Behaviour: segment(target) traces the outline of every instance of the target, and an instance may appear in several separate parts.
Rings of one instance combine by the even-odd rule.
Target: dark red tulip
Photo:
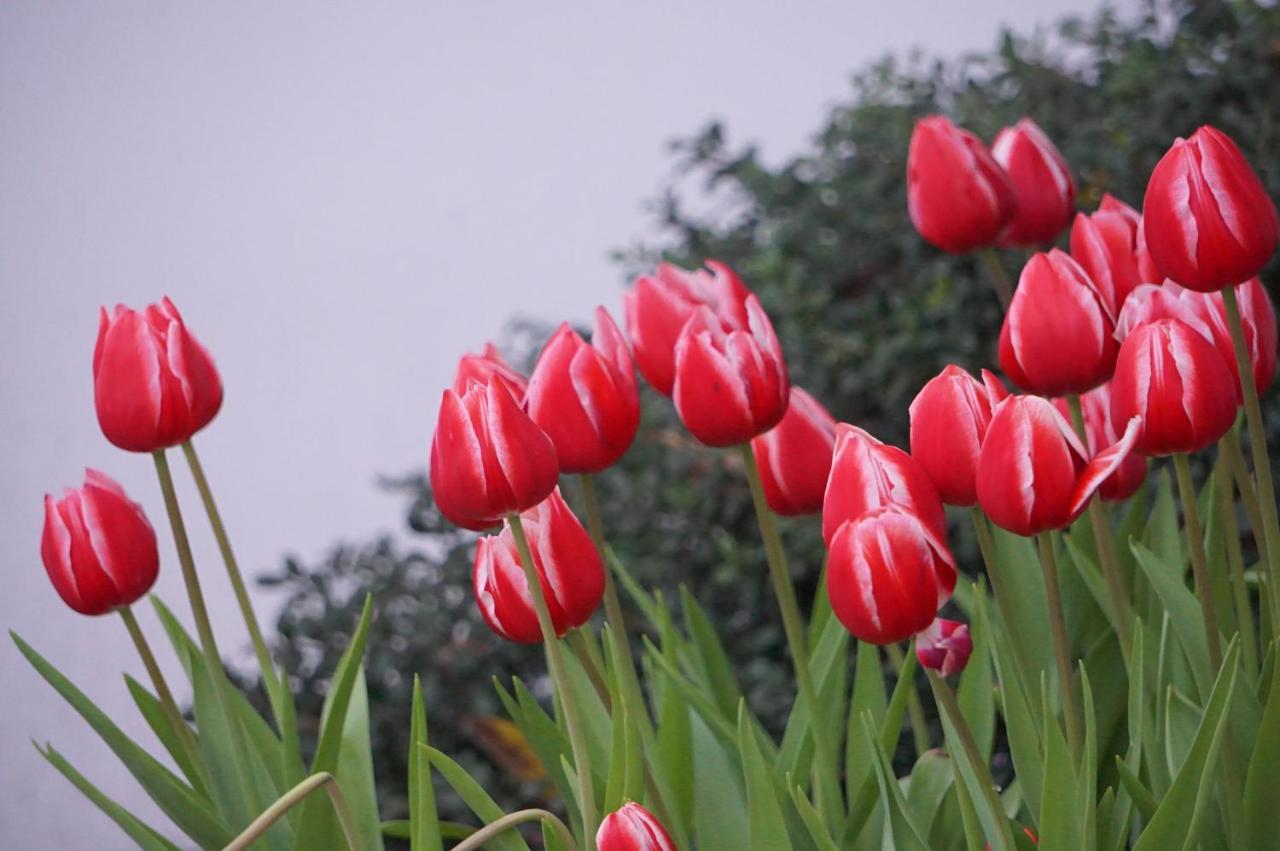
[[[749,325],[745,302],[750,293],[733,270],[719,261],[709,260],[703,269],[687,270],[668,263],[659,264],[654,274],[638,277],[632,290],[624,295],[624,317],[637,365],[648,382],[662,395],[671,396],[675,380],[675,348],[684,325],[701,305],[709,307],[722,322],[726,330],[745,329]]]
[[[1091,458],[1119,441],[1120,433],[1112,416],[1112,399],[1111,382],[1080,396],[1086,436],[1085,445]],[[1143,457],[1136,452],[1128,454],[1112,475],[1103,481],[1096,493],[1105,501],[1123,501],[1137,491],[1145,479],[1146,463]],[[1070,421],[1071,415],[1068,399],[1060,397],[1054,400],[1055,407]]]
[[[978,457],[994,408],[1008,393],[990,371],[983,370],[983,382],[978,381],[958,366],[948,365],[940,374],[925,384],[910,406],[910,436],[911,456],[928,475],[944,503],[960,506],[973,506],[977,501],[975,480]]]
[[[1143,226],[1147,248],[1162,273],[1188,289],[1210,292],[1245,282],[1259,273],[1275,252],[1280,235],[1276,209],[1264,186],[1234,142],[1222,132],[1206,124],[1187,139],[1178,138],[1152,171],[1144,199]]]
[[[629,802],[619,809],[607,815],[602,822],[596,837],[597,851],[676,851],[676,847],[663,825],[644,807],[634,802]]]
[[[543,349],[530,380],[526,394],[526,408],[530,416],[550,437],[555,446],[561,471],[571,473],[592,473],[601,471],[615,463],[629,448],[638,428],[640,413],[638,391],[631,354],[623,337],[605,310],[597,307],[595,327],[590,346],[566,323],[562,324]]]
[[[792,386],[787,411],[780,423],[769,431],[752,439],[751,445],[760,474],[766,500],[773,511],[781,515],[792,516],[821,512],[828,477],[831,466],[837,421],[818,401],[801,388]]]
[[[954,561],[944,543],[940,551],[936,539],[916,515],[896,504],[878,507],[840,525],[829,546],[827,585],[833,612],[856,639],[876,644],[889,644],[904,640],[930,626],[939,607],[951,596],[956,580]]]
[[[916,122],[909,146],[907,168],[908,210],[913,224],[924,239],[941,250],[958,254],[993,245],[1013,216],[1017,206],[1013,185],[980,139],[941,116],[929,116]]]
[[[1148,455],[1162,455],[1197,451],[1214,443],[1230,429],[1236,419],[1238,400],[1231,369],[1221,354],[1201,333],[1177,319],[1163,319],[1138,326],[1124,341],[1112,385],[1113,413],[1117,420],[1138,416],[1143,420],[1136,443],[1136,450]]]
[[[459,395],[464,395],[472,382],[486,384],[495,378],[503,382],[513,397],[518,401],[523,399],[528,383],[527,379],[507,363],[493,343],[485,343],[482,353],[467,353],[459,361],[452,388]]]
[[[916,636],[916,654],[921,665],[926,668],[938,671],[941,676],[946,677],[963,671],[972,653],[973,645],[968,626],[960,622],[937,617],[930,626]]]
[[[441,513],[454,524],[477,531],[496,525],[510,512],[526,511],[541,502],[555,488],[559,473],[555,448],[550,438],[520,407],[503,381],[495,379],[486,384],[473,381],[463,395],[451,389],[444,391],[431,450],[430,479],[433,496]]]
[[[695,438],[708,446],[730,446],[744,443],[776,426],[785,414],[789,399],[789,382],[787,369],[774,329],[755,296],[751,295],[746,300],[747,326],[743,329],[726,330],[720,319],[706,306],[700,307],[688,321],[676,345],[676,374],[673,392],[673,401],[682,422]]]
[[[564,501],[557,487],[548,498],[520,515],[545,600],[558,636],[586,622],[598,607],[603,596],[605,579],[600,557],[589,535]],[[473,576],[474,588],[481,615],[497,635],[517,643],[538,643],[542,637],[515,539],[508,520],[500,533],[478,539]]]
[[[1114,337],[1114,321],[1101,294],[1086,272],[1065,252],[1053,249],[1047,253],[1034,254],[1024,268],[1003,325],[999,342],[999,360],[1001,367],[1014,383],[1025,390],[1045,396],[1054,396],[1085,392],[1107,380],[1112,372],[1118,347]]]
[[[187,329],[176,307],[167,297],[139,312],[118,304],[110,315],[104,307],[100,312],[100,326],[93,362],[95,404],[100,427],[110,443],[129,451],[150,452],[182,444],[207,425],[217,413],[223,400],[223,387],[211,356]]]
[[[1139,418],[1126,421],[1125,433],[1118,442],[1089,459],[1085,447],[1061,413],[1048,400],[1037,396],[1011,396],[999,405],[989,427],[979,460],[977,482],[979,505],[995,524],[1018,535],[1028,536],[1069,525],[1081,513],[1100,485],[1113,475],[1133,449],[1141,422]]]
[[[140,505],[130,500],[119,484],[101,472],[87,469],[83,486],[78,489],[67,489],[61,499],[45,495],[45,515],[41,546],[41,556],[52,585],[67,605],[80,614],[99,615],[133,603],[148,592],[157,578],[159,563],[156,536]]]
[[[1071,254],[1092,280],[1112,316],[1116,316],[1128,296],[1142,282],[1136,251],[1136,230],[1132,221],[1123,213],[1100,210],[1090,216],[1083,213],[1076,214],[1070,237]]]
[[[1065,159],[1041,129],[1029,118],[1023,118],[1012,127],[1006,127],[997,134],[991,149],[993,157],[1009,176],[1017,199],[1016,212],[1000,239],[1001,245],[1038,246],[1053,242],[1070,221],[1074,210],[1075,186]]]

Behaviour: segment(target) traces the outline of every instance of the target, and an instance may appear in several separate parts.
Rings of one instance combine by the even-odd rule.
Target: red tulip
[[[465,354],[459,361],[452,387],[457,394],[464,395],[472,382],[487,384],[493,377],[503,381],[511,395],[518,401],[523,399],[528,383],[527,379],[507,363],[493,343],[488,342],[480,354],[471,353]]]
[[[1110,313],[1116,316],[1128,295],[1142,282],[1135,246],[1136,232],[1132,222],[1125,214],[1100,210],[1091,216],[1081,213],[1076,214],[1070,237],[1071,254],[1094,283]]]
[[[1128,421],[1121,440],[1089,459],[1086,450],[1066,419],[1048,400],[1035,396],[1011,396],[999,405],[989,427],[979,459],[977,481],[979,505],[996,525],[1024,537],[1069,525],[1081,513],[1096,490],[1118,469],[1133,448],[1141,422],[1137,418]]]
[[[1144,199],[1143,226],[1147,246],[1157,267],[1181,286],[1208,293],[1238,284],[1258,274],[1275,252],[1280,235],[1276,209],[1266,189],[1234,142],[1223,132],[1206,125],[1197,130],[1189,140],[1178,138],[1152,171]]]
[[[1158,282],[1165,277],[1155,266],[1147,250],[1141,222],[1141,214],[1131,206],[1105,192],[1099,205],[1099,212],[1120,215],[1132,230],[1131,242],[1133,247],[1134,262],[1140,284]],[[1072,254],[1077,253],[1073,243]],[[1123,298],[1119,301],[1123,305]],[[1083,266],[1085,261],[1081,260]]]
[[[156,536],[141,507],[130,499],[119,484],[101,472],[87,469],[83,486],[78,489],[67,489],[61,500],[45,495],[45,517],[41,545],[41,556],[52,585],[67,605],[80,614],[99,615],[133,603],[148,592],[157,578],[159,563]]]
[[[1114,337],[1114,321],[1097,287],[1077,262],[1064,252],[1054,249],[1032,256],[1024,268],[1003,325],[999,342],[999,360],[1001,367],[1017,386],[1031,392],[1048,396],[1082,393],[1099,385],[1111,376],[1118,347]]]
[[[1000,239],[1002,245],[1036,246],[1053,242],[1070,221],[1074,208],[1075,186],[1065,159],[1041,129],[1029,118],[1023,118],[1012,127],[1006,127],[998,133],[991,148],[993,157],[1009,176],[1017,199],[1016,212]]]
[[[663,826],[647,809],[634,802],[629,802],[619,809],[607,815],[602,822],[596,837],[597,851],[676,851],[676,846]]]
[[[962,672],[966,666],[973,649],[973,644],[968,626],[960,622],[937,617],[930,626],[916,636],[916,651],[918,660],[923,667],[938,671],[943,678]]]
[[[520,515],[542,591],[558,636],[588,621],[603,597],[605,578],[600,557],[589,535],[564,501],[557,487],[548,498]],[[482,537],[478,540],[473,575],[475,593],[482,616],[497,635],[518,643],[536,643],[543,640],[515,539],[508,520],[499,534]]]
[[[1013,185],[980,139],[941,116],[929,116],[916,122],[910,143],[907,166],[908,209],[911,221],[924,239],[943,251],[959,254],[992,245],[1015,213],[1017,203]]]
[[[595,328],[590,346],[566,323],[562,324],[543,349],[528,385],[526,407],[530,416],[550,437],[555,447],[561,471],[574,473],[598,472],[614,464],[629,448],[638,427],[640,414],[638,391],[630,352],[621,334],[605,310],[597,307]]]
[[[911,456],[929,476],[943,502],[959,506],[973,506],[977,501],[975,480],[978,456],[995,406],[1008,394],[995,376],[983,369],[983,382],[979,382],[958,366],[948,365],[940,374],[925,384],[910,406],[910,436]]]
[[[822,405],[802,388],[792,386],[787,411],[780,423],[769,431],[752,439],[751,445],[760,474],[766,500],[773,511],[781,515],[791,516],[818,513],[822,508],[826,485],[831,466],[836,427],[836,421]]]
[[[676,347],[676,373],[672,399],[682,422],[696,439],[710,446],[729,446],[744,443],[778,424],[786,412],[789,398],[788,372],[773,328],[755,296],[751,295],[746,300],[747,326],[743,330],[727,330],[709,307],[701,306],[684,327]]]
[[[688,270],[666,263],[659,264],[654,274],[638,277],[632,290],[624,296],[624,312],[627,330],[639,369],[649,383],[660,393],[671,397],[675,379],[675,350],[682,328],[698,308],[705,305],[711,309],[728,330],[744,329],[749,325],[745,303],[750,293],[735,273],[726,265],[710,259],[704,269]]]
[[[1108,193],[1104,193],[1099,203],[1099,211],[1118,215],[1123,218],[1130,227],[1134,240],[1140,230],[1141,222],[1141,214],[1132,206]]]
[[[441,513],[456,525],[479,531],[494,525],[511,512],[525,511],[541,502],[555,488],[559,473],[554,444],[544,431],[528,417],[513,398],[504,381],[493,380],[486,384],[474,380],[463,395],[450,388],[444,392],[431,449],[430,480],[434,498]]]
[[[951,596],[956,580],[954,561],[943,544],[941,551],[935,538],[917,516],[897,504],[878,507],[840,525],[829,546],[828,592],[834,613],[854,637],[874,644],[891,644],[908,638],[930,626],[939,607]]]
[[[923,524],[934,548],[950,563],[950,555],[946,545],[946,523],[943,505],[929,476],[916,460],[899,448],[883,443],[862,429],[843,423],[837,425],[835,448],[823,506],[823,537],[829,548],[840,527],[847,521],[856,519],[868,512],[889,505],[895,505],[916,516]]]
[[[1080,396],[1086,436],[1085,445],[1091,457],[1118,442],[1120,435],[1112,415],[1112,386],[1110,382]],[[1145,479],[1146,469],[1145,459],[1139,453],[1129,453],[1111,476],[1103,481],[1096,493],[1105,501],[1123,501],[1137,491]],[[1060,397],[1054,400],[1054,405],[1064,417],[1070,419],[1071,415],[1068,399]]]
[[[1176,319],[1163,319],[1140,326],[1126,338],[1121,351],[1112,385],[1114,415],[1118,420],[1140,415],[1142,422],[1136,444],[1137,450],[1149,456],[1192,452],[1213,444],[1230,429],[1236,418],[1238,402],[1230,368],[1219,351],[1196,330]]]
[[[99,332],[93,360],[95,403],[100,427],[110,443],[129,451],[150,452],[182,444],[209,423],[217,413],[223,400],[223,387],[210,355],[187,329],[176,307],[167,297],[139,312],[118,304],[112,314],[101,308]]]

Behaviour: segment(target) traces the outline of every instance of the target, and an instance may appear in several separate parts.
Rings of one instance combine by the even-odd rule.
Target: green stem
[[[1065,718],[1068,744],[1074,758],[1078,763],[1081,753],[1082,726],[1074,691],[1073,667],[1053,543],[1049,531],[1036,536],[1044,576],[1051,631],[1059,677],[1059,692]]]
[[[1221,666],[1221,649],[1213,591],[1209,577],[1196,491],[1192,480],[1188,457],[1185,453],[1174,453],[1173,460],[1183,510],[1188,546],[1197,595],[1200,600],[1210,662],[1214,672]]]
[[[998,558],[996,545],[985,515],[979,507],[972,507],[969,512],[975,530],[981,555],[985,564],[999,613],[1011,641],[1015,660],[1025,678],[1031,674],[1031,667],[1026,658],[1026,643],[1019,629],[1016,617],[1017,605],[1004,575]]]
[[[928,726],[918,691],[913,683],[908,686],[907,703],[907,709],[912,729],[912,737],[918,758],[931,748]],[[887,644],[885,648],[890,660],[898,670],[898,675],[902,676],[906,661],[905,655],[901,647],[896,644]]]
[[[801,700],[808,710],[815,751],[815,764],[818,768],[820,781],[816,786],[816,802],[821,813],[827,817],[839,803],[834,750],[829,747],[808,657],[806,631],[792,584],[786,557],[772,512],[767,503],[755,458],[749,444],[742,444],[740,448],[765,549],[772,586],[778,601],[786,637],[793,660]]]
[[[572,834],[562,821],[549,811],[541,809],[525,809],[505,815],[472,834],[465,840],[454,847],[451,851],[477,851],[501,834],[521,824],[533,821],[541,821],[551,825],[558,835],[568,851],[575,851],[576,847]]]
[[[1127,664],[1131,646],[1131,631],[1132,607],[1129,594],[1119,570],[1114,549],[1113,534],[1103,511],[1100,498],[1095,494],[1088,504],[1088,512],[1100,564],[1107,586],[1113,610],[1113,622],[1119,637],[1122,654]],[[1068,399],[1074,427],[1086,447],[1089,443],[1079,394],[1071,394]]]
[[[977,779],[995,821],[999,836],[993,838],[1002,847],[1013,851],[1016,847],[1007,819],[1003,815],[1003,807],[996,790],[996,786],[985,761],[978,751],[975,740],[960,708],[955,695],[948,683],[933,670],[925,669],[937,702],[946,707],[946,712],[954,721],[954,729],[965,753],[977,773]]]
[[[237,602],[251,639],[260,668],[263,681],[278,725],[283,723],[283,714],[279,691],[280,679],[272,660],[250,600],[247,590],[220,513],[193,443],[189,440],[182,447],[209,520]]]
[[[561,648],[542,589],[522,522],[518,513],[512,512],[508,518],[542,634],[550,674],[559,696],[578,778],[579,800],[583,824],[583,839],[588,851],[595,848],[595,835],[598,825],[594,796],[594,790],[583,726],[570,690]]]
[[[1268,564],[1264,526],[1254,483],[1248,469],[1240,442],[1238,430],[1241,424],[1238,423],[1223,436],[1219,443],[1219,452],[1226,460],[1237,491],[1240,495],[1261,560],[1264,565]]]
[[[1257,495],[1260,504],[1265,540],[1265,557],[1272,588],[1280,587],[1280,518],[1277,514],[1277,506],[1272,474],[1267,449],[1265,428],[1238,305],[1235,288],[1229,287],[1221,291],[1235,352],[1250,440]],[[1273,622],[1280,622],[1280,611],[1273,611]],[[1273,595],[1273,606],[1280,605],[1280,595]]]
[[[164,713],[175,733],[194,770],[204,767],[203,755],[194,734],[182,714],[142,630],[130,606],[124,606],[117,609],[137,650],[154,688]]]
[[[320,788],[325,788],[330,797],[349,851],[363,851],[363,845],[355,828],[353,817],[342,792],[333,776],[327,772],[320,772],[305,779],[283,795],[246,827],[223,851],[244,851],[292,808],[300,803],[310,794]]]
[[[989,247],[980,252],[988,268],[991,281],[1003,308],[1007,313],[1012,300],[1013,290],[1008,277],[994,249]]]
[[[1237,626],[1241,636],[1242,660],[1246,670],[1256,676],[1258,671],[1257,640],[1252,608],[1245,579],[1245,568],[1233,496],[1232,477],[1221,466],[1215,479],[1217,486],[1216,500],[1223,529],[1227,553],[1227,565]]]

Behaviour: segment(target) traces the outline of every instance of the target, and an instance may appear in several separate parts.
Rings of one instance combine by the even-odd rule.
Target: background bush
[[[853,76],[852,91],[817,132],[810,152],[774,170],[762,164],[752,148],[735,146],[719,123],[672,144],[684,187],[696,186],[698,216],[673,189],[652,203],[664,235],[658,244],[618,252],[623,283],[662,257],[690,267],[711,256],[731,263],[760,297],[777,328],[795,382],[813,392],[839,417],[905,447],[908,404],[923,383],[951,361],[970,369],[991,365],[1001,314],[978,257],[945,256],[923,243],[907,219],[904,180],[908,138],[917,117],[942,111],[989,141],[1000,127],[1031,114],[1073,166],[1081,209],[1093,209],[1105,191],[1140,207],[1146,176],[1174,137],[1211,122],[1237,139],[1274,194],[1280,175],[1276,138],[1280,95],[1280,8],[1249,2],[1151,2],[1137,18],[1105,12],[1087,20],[1072,18],[1033,38],[1005,32],[993,51],[944,62],[920,56],[890,57]],[[507,807],[543,796],[518,743],[507,737],[491,678],[507,681],[516,671],[548,694],[540,648],[517,647],[494,638],[477,614],[469,585],[473,536],[456,531],[436,513],[420,473],[387,485],[405,494],[413,548],[387,540],[336,549],[326,560],[309,566],[293,560],[260,581],[287,592],[276,644],[285,664],[296,673],[300,716],[319,718],[324,673],[333,670],[367,590],[378,604],[367,662],[375,756],[385,816],[403,814],[411,682],[415,672],[424,680],[433,741],[463,762]],[[767,722],[780,722],[795,693],[746,488],[734,454],[701,449],[683,432],[668,402],[649,391],[637,444],[618,467],[601,477],[604,516],[611,544],[636,576],[674,601],[682,583],[714,614],[754,709]],[[817,522],[808,519],[783,525],[803,606],[811,600],[822,555]],[[517,324],[502,345],[519,361],[529,362],[549,329]],[[952,539],[963,565],[976,563],[966,529],[957,525]],[[443,818],[465,818],[465,810],[441,788]],[[1014,277],[1026,254],[1009,250],[1000,258]]]

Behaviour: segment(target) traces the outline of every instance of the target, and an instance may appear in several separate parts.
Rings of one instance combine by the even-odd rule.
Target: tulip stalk
[[[577,774],[580,807],[583,825],[583,838],[589,851],[594,848],[594,838],[598,825],[590,767],[584,729],[570,691],[559,640],[544,596],[531,551],[519,513],[513,511],[507,518],[516,544],[541,632],[548,663],[548,668],[560,700]]]
[[[1258,670],[1257,647],[1253,613],[1245,578],[1245,568],[1233,495],[1232,477],[1220,462],[1218,474],[1215,478],[1216,488],[1215,497],[1223,530],[1227,554],[1227,566],[1238,630],[1240,634],[1242,660],[1246,670],[1255,674]]]
[[[1060,684],[1059,693],[1065,719],[1068,744],[1074,758],[1078,760],[1081,753],[1082,724],[1074,692],[1073,666],[1059,582],[1058,570],[1051,533],[1045,532],[1036,536],[1045,582],[1051,631]]]
[[[1220,639],[1217,623],[1216,606],[1208,570],[1196,492],[1191,474],[1188,456],[1184,453],[1174,453],[1173,460],[1183,510],[1188,546],[1197,595],[1200,599],[1202,615],[1210,662],[1215,671],[1219,668],[1222,659]]]
[[[911,686],[907,694],[907,711],[911,726],[913,743],[918,757],[922,755],[931,748],[928,725],[923,711],[923,707],[917,687]],[[899,644],[889,644],[884,646],[890,659],[897,670],[898,677],[902,677],[906,666],[906,656]]]
[[[508,814],[490,823],[469,836],[465,840],[453,847],[452,851],[477,851],[503,833],[525,823],[538,821],[551,826],[567,851],[576,851],[577,847],[571,832],[559,818],[549,811],[542,809],[525,809]]]
[[[1250,524],[1255,543],[1264,565],[1269,565],[1266,536],[1256,491],[1252,477],[1249,472],[1240,443],[1237,425],[1227,432],[1219,442],[1219,454],[1225,458]]]
[[[1264,555],[1273,589],[1280,585],[1280,560],[1276,551],[1280,545],[1280,519],[1278,515],[1273,479],[1266,443],[1266,435],[1257,388],[1253,379],[1253,372],[1237,298],[1235,287],[1227,287],[1221,290],[1235,355],[1240,387],[1243,391],[1244,405],[1256,481],[1256,491],[1263,521]],[[1273,622],[1280,622],[1280,611],[1272,610]],[[1273,607],[1280,603],[1280,596],[1273,594]]]
[[[981,254],[988,269],[992,284],[1000,301],[1002,308],[1007,311],[1012,301],[1013,291],[1008,277],[994,249],[989,247],[982,250]]]
[[[1019,666],[1025,675],[1030,672],[1030,667],[1025,658],[1025,643],[1020,633],[1015,616],[1016,606],[999,562],[996,546],[985,514],[977,507],[972,507],[969,512],[978,539],[979,549],[985,565],[1000,616],[1012,641],[1014,655]]]
[[[283,795],[248,825],[223,851],[245,851],[280,819],[314,792],[322,788],[328,793],[338,819],[348,851],[364,851],[351,811],[335,778],[329,772],[320,772],[305,779]]]

